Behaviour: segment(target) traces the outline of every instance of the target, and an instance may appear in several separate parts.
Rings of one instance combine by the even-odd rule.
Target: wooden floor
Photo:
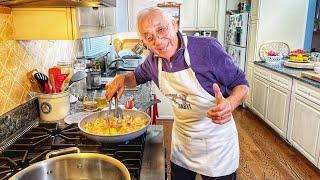
[[[237,178],[241,180],[248,179],[289,179],[287,180],[296,179],[320,179],[320,171],[298,152],[281,138],[257,116],[246,109],[238,108],[233,114],[235,119],[239,135],[240,149],[240,166],[237,172]],[[165,144],[167,151],[167,157],[169,157],[170,149],[171,135],[172,121],[163,120],[158,123],[163,124],[165,129]],[[166,163],[169,163],[168,158]]]

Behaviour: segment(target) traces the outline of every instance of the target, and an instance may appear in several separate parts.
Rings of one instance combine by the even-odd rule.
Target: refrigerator
[[[246,58],[247,46],[248,23],[249,14],[247,13],[240,13],[238,14],[228,15],[226,18],[226,34],[225,32],[226,40],[226,49],[227,53],[231,56],[234,62],[241,70],[245,71]]]

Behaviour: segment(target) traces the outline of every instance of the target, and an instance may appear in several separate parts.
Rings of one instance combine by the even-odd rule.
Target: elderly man
[[[152,52],[141,65],[136,68],[134,72],[129,73],[117,76],[110,84],[106,86],[106,96],[108,101],[118,91],[118,99],[122,95],[125,87],[133,87],[151,80],[155,82],[160,89],[162,93],[172,100],[172,106],[174,114],[174,120],[172,132],[171,165],[172,179],[183,180],[194,179],[197,173],[201,175],[203,179],[236,179],[236,170],[239,164],[239,147],[237,130],[232,115],[233,110],[243,102],[248,92],[248,83],[243,72],[237,68],[216,39],[205,37],[201,37],[183,36],[178,30],[177,24],[172,16],[158,8],[154,7],[142,10],[138,15],[137,20],[138,31],[142,41]]]

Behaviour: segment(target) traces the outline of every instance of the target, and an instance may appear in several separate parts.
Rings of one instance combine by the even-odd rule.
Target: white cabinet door
[[[141,10],[145,8],[156,6],[158,5],[156,4],[163,2],[162,0],[128,0],[128,7],[129,25],[129,31],[134,32],[136,31],[136,19],[139,12]]]
[[[218,30],[218,23],[219,5],[219,0],[198,0],[198,14],[197,12],[198,17],[198,21],[197,26],[199,29]]]
[[[247,50],[247,56],[246,63],[247,61],[247,66],[249,65],[253,65],[253,63],[255,60],[259,60],[257,59],[258,55],[257,44],[258,26],[258,21],[253,21],[249,23],[249,30]]]
[[[105,7],[101,8],[101,13],[100,17],[101,23],[101,27],[102,29],[110,34],[115,33],[116,31],[116,8],[114,7]]]
[[[267,98],[268,96],[268,82],[265,80],[255,75],[254,75],[252,91],[252,108],[257,114],[257,115],[263,119],[264,119],[265,115]]]
[[[288,119],[290,102],[290,94],[289,90],[287,90],[271,83],[269,87],[268,97],[267,101],[266,114],[265,119],[267,123],[283,137],[286,137]]]
[[[171,102],[168,98],[164,96],[157,86],[156,87],[155,83],[152,83],[152,93],[156,94],[157,98],[162,102],[158,103],[158,112],[159,116],[158,119],[173,119],[173,112]]]
[[[320,125],[320,106],[298,95],[294,95],[292,101],[292,109],[290,119],[290,126],[288,139],[293,145],[297,149],[308,159],[314,164],[317,165],[317,161],[319,157],[319,147],[320,143],[319,139]]]
[[[186,0],[188,1],[184,1],[181,7],[182,7],[182,13],[181,24],[183,29],[185,30],[196,29],[197,23],[196,25],[197,15],[197,0]]]
[[[183,2],[182,9],[182,29],[185,30],[213,30],[217,31],[218,30],[218,26],[219,4],[219,0],[190,0],[186,1],[186,0]]]
[[[251,66],[247,66],[246,68],[245,75],[246,73],[246,78],[249,84],[249,87],[251,88],[253,87],[252,83],[253,85],[253,67]],[[252,106],[252,92],[250,89],[249,93],[248,97],[246,99],[245,103],[251,110]]]

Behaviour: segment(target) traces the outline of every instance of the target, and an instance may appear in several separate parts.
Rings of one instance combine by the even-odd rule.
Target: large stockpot
[[[151,119],[149,115],[142,111],[145,111],[152,105],[160,102],[160,100],[156,99],[158,100],[152,100],[141,106],[140,110],[123,109],[123,115],[129,115],[135,117],[139,117],[148,120],[146,124],[141,128],[135,131],[123,134],[111,135],[101,135],[87,132],[84,128],[84,125],[89,122],[96,120],[96,119],[101,117],[105,117],[111,114],[114,114],[113,110],[105,110],[93,113],[86,116],[81,120],[79,121],[78,126],[85,136],[94,141],[104,143],[113,143],[124,142],[135,138],[140,136],[144,133],[146,132],[148,127],[151,122]]]
[[[102,154],[94,153],[80,153],[80,150],[75,147],[59,150],[53,151],[48,153],[45,160],[34,164],[22,170],[10,178],[10,180],[58,180],[56,179],[75,180],[81,179],[83,180],[87,179],[104,180],[130,180],[130,175],[128,169],[118,160],[108,156]],[[76,151],[79,153],[68,154],[50,158],[50,156],[55,155],[63,154],[72,152]]]

